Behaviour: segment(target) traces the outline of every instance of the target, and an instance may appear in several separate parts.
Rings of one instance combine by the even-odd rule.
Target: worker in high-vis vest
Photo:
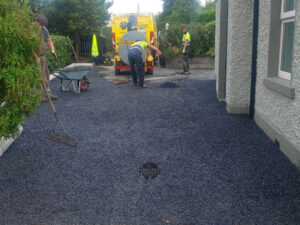
[[[156,56],[158,57],[162,54],[160,50],[156,47],[155,46],[143,41],[138,41],[131,45],[131,46],[128,52],[128,57],[131,69],[131,74],[133,82],[135,87],[139,86],[140,87],[146,87],[146,85],[144,85],[145,67],[144,68],[145,65],[142,57],[144,49],[148,48],[152,50],[156,51]],[[138,74],[138,78],[140,79],[137,79],[137,73]],[[137,70],[136,72],[136,68],[137,66]]]
[[[186,26],[182,26],[181,30],[183,34],[182,42],[183,48],[182,52],[183,54],[183,70],[182,74],[189,75],[189,64],[188,59],[190,51],[190,46],[191,38]]]

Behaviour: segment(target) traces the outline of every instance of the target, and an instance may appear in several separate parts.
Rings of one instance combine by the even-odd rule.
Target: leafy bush
[[[162,61],[165,65],[165,61],[166,62],[170,60],[176,56],[176,52],[170,47],[167,47],[167,48],[163,50],[163,57],[161,57],[161,63]]]
[[[214,51],[215,29],[215,20],[207,23],[192,23],[187,26],[189,32],[191,36],[191,49],[190,56],[195,57],[201,57],[205,56],[214,57]],[[168,30],[164,29],[161,33],[160,40],[160,48],[163,52],[162,59],[167,61],[174,57],[177,53],[170,53],[171,46],[177,46],[177,48],[182,49],[182,42],[181,44],[182,37],[181,28],[183,24],[171,24]]]
[[[51,54],[50,50],[47,51],[47,56],[49,67],[50,72],[58,68],[62,68],[71,63],[72,59],[72,55],[73,53],[69,42],[67,38],[63,36],[55,35],[51,35],[51,38],[54,44],[56,55],[57,53],[57,62]]]
[[[208,23],[191,25],[190,33],[191,35],[191,56],[207,56],[214,57],[214,50],[213,51],[211,50],[215,48],[214,47],[215,35],[215,21],[212,21]]]
[[[27,5],[21,4],[14,0],[0,0],[0,86],[0,105],[2,102],[2,107],[0,107],[0,137],[8,137],[13,135],[18,131],[18,127],[24,120],[26,115],[33,113],[39,105],[41,92],[39,67],[37,61],[41,48],[41,34],[40,30],[33,22],[33,16],[31,11]]]
[[[160,56],[160,61],[164,66],[165,62],[166,62],[172,59],[177,53],[178,52],[174,52],[172,48],[173,46],[180,47],[182,36],[180,28],[175,25],[171,24],[168,30],[164,29],[161,31],[159,43],[160,45],[160,49],[162,52],[163,53],[161,57]]]
[[[206,49],[204,49],[205,53],[206,56],[213,57],[215,56],[215,27],[216,25],[215,20],[205,24],[204,29],[205,31]]]

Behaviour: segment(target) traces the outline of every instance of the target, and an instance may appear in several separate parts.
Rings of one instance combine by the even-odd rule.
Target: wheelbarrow
[[[73,87],[74,92],[79,93],[83,90],[87,90],[89,86],[90,81],[89,83],[87,76],[93,67],[85,67],[75,66],[77,67],[59,69],[52,75],[56,76],[61,81],[60,90],[63,91],[67,91],[69,90],[69,86],[72,85]]]

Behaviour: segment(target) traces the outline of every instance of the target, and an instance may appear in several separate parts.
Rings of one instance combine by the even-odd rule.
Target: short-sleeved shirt
[[[43,46],[41,55],[45,55],[47,50],[47,39],[51,37],[50,36],[47,28],[43,26],[42,25],[41,29],[43,40],[44,40],[42,44]]]
[[[183,35],[182,42],[185,43],[185,41],[188,41],[188,46],[190,44],[191,40],[190,34],[187,32]]]
[[[47,41],[48,38],[50,38],[49,32],[47,28],[44,26],[42,26],[41,31],[42,29],[42,34],[45,41]]]

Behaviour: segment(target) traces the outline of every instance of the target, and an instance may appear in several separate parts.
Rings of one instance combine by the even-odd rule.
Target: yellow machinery
[[[130,68],[127,57],[127,53],[130,46],[132,44],[137,40],[145,41],[153,45],[157,46],[158,41],[157,38],[157,29],[155,19],[152,14],[118,14],[112,16],[112,43],[114,50],[114,65],[116,74],[120,74],[120,70],[129,70]],[[153,74],[154,62],[155,57],[153,52],[146,51],[144,55],[145,63],[145,69],[148,74]]]

